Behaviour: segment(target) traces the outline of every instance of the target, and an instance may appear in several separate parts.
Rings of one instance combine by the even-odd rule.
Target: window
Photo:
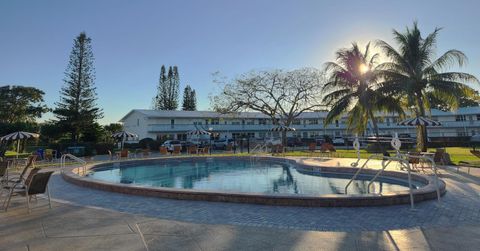
[[[264,132],[259,132],[259,138],[263,138],[262,139],[266,137],[266,133]]]
[[[246,124],[249,125],[254,125],[254,120],[247,120]]]
[[[258,123],[260,124],[258,125],[266,125],[267,124],[267,120],[265,119],[259,119]]]
[[[315,125],[319,124],[319,123],[318,119],[309,119],[308,122],[309,125]]]
[[[386,122],[387,126],[390,126],[390,118],[386,118]]]
[[[219,119],[211,119],[211,124],[214,125],[218,125],[219,123]]]
[[[456,121],[465,121],[466,119],[465,115],[456,115],[456,119],[455,117]]]
[[[338,127],[339,127],[339,121],[337,120],[335,120],[335,126]]]
[[[235,125],[240,125],[240,122],[238,121],[232,121],[232,123],[230,124]]]
[[[480,120],[480,114],[477,114],[476,117],[477,120]]]

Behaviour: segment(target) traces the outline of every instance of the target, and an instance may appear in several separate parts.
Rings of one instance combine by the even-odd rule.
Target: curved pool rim
[[[66,168],[62,173],[63,179],[73,184],[84,187],[125,194],[184,200],[197,200],[219,202],[228,202],[286,206],[325,207],[353,207],[397,205],[410,203],[409,189],[379,194],[343,194],[305,195],[268,194],[236,192],[223,192],[160,187],[149,187],[109,182],[96,179],[81,175],[83,168],[75,167]],[[275,161],[297,165],[297,168],[304,172],[316,172],[354,174],[359,168],[345,167],[335,167],[311,165],[305,164],[299,159],[266,156],[254,158],[261,160]],[[240,158],[249,159],[253,157],[246,156],[230,156],[226,157],[204,156],[190,156],[188,157],[167,157],[126,160],[91,164],[86,166],[86,171],[117,164],[142,164],[154,162],[164,159],[169,160],[182,159],[231,158],[236,159]],[[413,190],[414,201],[418,202],[438,198],[433,177],[412,173],[411,179],[426,185]],[[381,177],[388,177],[407,180],[409,175],[405,172],[393,171],[384,171]],[[446,183],[438,178],[440,192],[442,196],[446,193]],[[361,173],[373,175],[379,170],[371,169],[363,169]]]

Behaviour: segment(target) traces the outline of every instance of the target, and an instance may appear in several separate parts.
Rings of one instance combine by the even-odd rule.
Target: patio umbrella
[[[0,138],[0,142],[7,141],[12,141],[17,140],[17,153],[16,157],[18,158],[20,143],[21,140],[23,139],[38,138],[40,135],[36,133],[32,133],[28,132],[18,131],[4,136]]]
[[[270,131],[277,132],[282,132],[286,131],[284,132],[291,131],[296,131],[296,129],[292,127],[288,127],[284,125],[281,125],[274,127],[270,129]]]
[[[129,138],[135,139],[139,136],[137,134],[125,131],[122,131],[112,134],[112,137],[116,139],[121,139],[121,148],[123,151],[124,141]]]
[[[201,135],[210,135],[211,133],[207,131],[199,129],[195,129],[197,130],[194,130],[187,132],[187,135],[193,136],[194,134],[199,142],[199,140]]]
[[[419,116],[421,117],[418,117],[407,119],[398,123],[397,124],[397,125],[406,126],[441,126],[442,124],[438,121],[423,117]],[[426,143],[425,143],[426,145],[428,140],[426,130],[425,133],[425,139],[424,139]]]
[[[186,133],[189,135],[209,135],[210,133],[210,132],[203,130],[196,129],[198,130],[193,130]]]
[[[433,120],[428,118],[422,117],[417,117],[409,119],[397,123],[397,125],[406,126],[416,126],[420,125],[429,126],[441,126],[442,124],[438,121]]]

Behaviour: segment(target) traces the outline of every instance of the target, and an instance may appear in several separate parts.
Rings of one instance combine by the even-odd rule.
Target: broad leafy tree
[[[91,125],[98,119],[102,118],[103,114],[100,108],[98,108],[96,102],[97,98],[94,83],[95,81],[94,58],[91,45],[91,39],[83,32],[75,38],[73,47],[70,56],[69,63],[65,72],[64,85],[60,92],[60,101],[56,103],[56,107],[54,113],[59,123],[63,129],[70,133],[72,142],[78,142],[80,135]]]
[[[317,110],[324,106],[321,103],[321,93],[324,80],[323,73],[313,68],[304,68],[302,69],[287,71],[278,70],[264,71],[255,71],[244,74],[232,81],[220,79],[221,89],[220,93],[211,97],[212,104],[215,111],[226,113],[245,111],[257,111],[270,117],[274,124],[281,124],[289,127],[295,119],[300,116],[303,112]],[[285,141],[285,133],[282,136]]]
[[[347,122],[349,129],[361,134],[367,127],[369,121],[371,121],[376,137],[380,136],[375,115],[380,112],[395,112],[398,114],[403,114],[402,108],[394,98],[384,95],[377,90],[378,71],[376,69],[376,61],[380,54],[371,53],[370,44],[362,51],[356,43],[353,43],[351,48],[340,49],[336,53],[336,61],[326,63],[325,69],[328,79],[324,87],[326,94],[323,100],[330,109],[325,121],[325,126],[346,113],[348,118]]]
[[[43,91],[33,87],[15,86],[10,86],[8,85],[0,87],[0,123],[34,122],[36,119],[41,117],[43,113],[48,111],[43,99],[44,93]]]
[[[196,92],[189,86],[191,85],[187,85],[184,89],[183,95],[182,110],[187,111],[195,111],[196,109]]]
[[[455,72],[446,71],[453,66],[462,66],[467,62],[467,58],[465,54],[459,50],[451,49],[435,58],[436,50],[437,37],[441,29],[437,28],[425,37],[423,37],[416,22],[415,22],[411,28],[407,28],[403,33],[393,29],[394,40],[396,44],[396,48],[384,41],[378,41],[377,44],[391,61],[378,66],[383,70],[383,76],[384,80],[380,89],[384,93],[391,95],[395,95],[403,99],[403,103],[405,108],[410,110],[415,116],[426,116],[431,106],[428,96],[430,95],[447,104],[452,108],[457,108],[460,102],[460,97],[469,97],[474,95],[474,90],[466,84],[471,83],[478,84],[478,79],[474,76],[470,74],[462,72]],[[417,126],[417,149],[426,151],[426,128],[423,126]]]

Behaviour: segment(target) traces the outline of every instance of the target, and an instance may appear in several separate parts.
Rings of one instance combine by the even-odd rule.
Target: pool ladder
[[[367,186],[367,192],[370,193],[370,187],[377,178],[381,175],[388,165],[392,163],[397,162],[407,169],[410,199],[411,208],[414,209],[414,201],[412,185],[410,164],[408,160],[410,158],[414,158],[426,160],[426,161],[431,163],[431,166],[434,173],[434,179],[436,188],[437,196],[439,203],[441,195],[440,193],[437,173],[437,169],[435,163],[432,158],[425,156],[421,156],[405,154],[399,154],[393,157],[388,156],[384,156],[380,154],[375,154],[370,156],[356,172],[346,185],[345,188],[345,194],[347,194],[348,188],[351,184],[358,176],[360,173],[366,166],[369,161],[374,158],[382,158],[382,167],[374,176],[369,182]],[[359,165],[357,161],[355,166]]]
[[[62,172],[63,172],[66,165],[66,160],[67,158],[77,162],[81,164],[82,169],[78,169],[83,171],[83,175],[87,174],[86,173],[86,166],[87,162],[86,161],[71,154],[63,154],[60,159],[60,164]],[[80,172],[79,173],[80,175]]]

